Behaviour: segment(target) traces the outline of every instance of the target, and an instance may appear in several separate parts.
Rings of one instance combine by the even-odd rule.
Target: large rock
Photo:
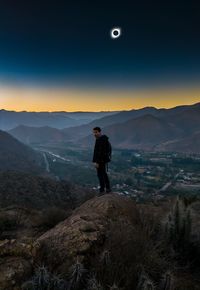
[[[15,239],[7,239],[3,240],[0,240],[0,289],[2,290],[6,289],[7,290],[21,290],[20,284],[31,275],[32,271],[32,261],[31,244],[25,243],[20,242]]]
[[[22,257],[14,257],[7,256],[9,257],[0,258],[0,289],[3,290],[19,290],[22,288],[19,286],[21,283],[21,281],[24,281],[25,277],[29,277],[31,273],[32,269],[32,267],[29,261],[28,261]]]
[[[56,225],[55,227],[48,231],[38,238],[35,244],[35,258],[41,259],[41,262],[48,266],[51,271],[55,270],[61,273],[67,273],[69,268],[77,259],[83,263],[87,262],[87,257],[93,255],[102,248],[106,238],[106,233],[108,232],[110,223],[125,219],[127,226],[134,217],[136,209],[135,203],[128,198],[120,196],[115,193],[113,194],[107,194],[103,196],[94,198],[86,202],[74,211],[70,217]]]

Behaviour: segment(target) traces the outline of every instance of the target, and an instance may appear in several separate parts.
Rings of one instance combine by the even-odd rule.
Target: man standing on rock
[[[112,149],[111,145],[109,141],[109,137],[104,134],[102,136],[101,132],[101,128],[100,127],[96,127],[94,128],[93,129],[93,134],[96,139],[93,156],[93,163],[95,163],[96,171],[97,169],[97,174],[99,181],[100,185],[100,189],[99,191],[100,195],[106,190],[107,193],[111,192],[110,182],[106,171],[106,167],[107,163],[111,161],[111,157]]]

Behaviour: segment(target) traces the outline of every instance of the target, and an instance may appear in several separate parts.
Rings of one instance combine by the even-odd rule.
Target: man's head
[[[99,127],[94,127],[93,130],[93,134],[95,137],[96,138],[97,138],[101,136],[101,128]]]

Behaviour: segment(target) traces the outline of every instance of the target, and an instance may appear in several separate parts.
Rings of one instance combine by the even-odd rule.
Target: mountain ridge
[[[0,170],[15,170],[35,172],[40,172],[40,174],[43,170],[43,159],[40,153],[37,152],[30,147],[29,147],[18,140],[6,132],[0,130]]]

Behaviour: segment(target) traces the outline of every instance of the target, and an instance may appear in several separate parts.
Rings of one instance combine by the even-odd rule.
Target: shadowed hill
[[[4,208],[12,205],[19,206],[27,208],[32,208],[39,209],[46,208],[52,206],[65,207],[66,205],[75,206],[81,203],[81,200],[84,200],[86,194],[86,190],[78,186],[72,184],[64,180],[59,182],[54,180],[50,178],[40,176],[32,175],[27,173],[11,171],[0,172],[0,207]],[[87,190],[87,194],[91,192],[91,190]]]
[[[61,130],[47,126],[41,127],[33,127],[21,125],[17,127],[8,131],[9,133],[10,134],[22,142],[26,144],[42,143],[43,144],[50,142],[54,139],[54,142],[63,142],[67,140],[66,136],[65,135]]]
[[[193,153],[200,153],[200,131],[198,131],[184,138],[177,139],[170,141],[165,142],[160,144],[157,146],[156,146],[155,150],[160,151],[170,151]]]
[[[25,145],[10,135],[6,132],[0,130],[0,170],[15,170],[33,172],[42,172],[43,170],[42,166],[44,166],[43,159],[42,155],[29,147]]]

